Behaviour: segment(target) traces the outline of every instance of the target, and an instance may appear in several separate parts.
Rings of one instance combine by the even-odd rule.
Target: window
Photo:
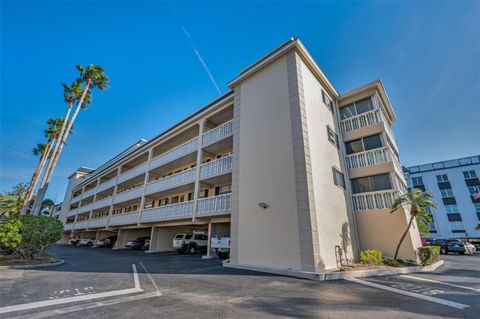
[[[476,172],[473,170],[469,171],[464,171],[463,174],[465,179],[468,179],[477,178]]]
[[[460,233],[465,231],[464,228],[463,223],[460,221],[456,221],[458,222],[450,222],[451,227],[452,231],[452,232],[456,233]]]
[[[453,189],[446,188],[448,189],[444,189],[440,190],[441,194],[442,194],[442,198],[454,197],[452,190]]]
[[[392,189],[392,185],[390,179],[389,174],[381,174],[379,175],[359,178],[351,180],[353,193],[361,193],[368,192],[385,190]]]
[[[329,142],[336,146],[337,148],[339,147],[338,138],[337,134],[333,131],[329,125],[327,125],[327,135]]]
[[[333,167],[332,170],[333,174],[334,184],[344,189],[345,189],[345,182],[343,173],[338,170],[337,169]]]
[[[347,143],[346,144],[347,153],[348,155],[356,153],[370,150],[378,148],[383,147],[382,139],[381,138],[380,133],[376,135],[369,136],[361,139],[352,141]]]
[[[448,218],[449,221],[452,222],[462,221],[462,219],[460,213],[450,213],[452,214],[447,214]]]
[[[436,178],[437,178],[437,182],[448,182],[448,178],[447,174],[440,174],[442,175],[437,175]]]
[[[453,205],[445,205],[445,206],[447,213],[458,213],[458,206],[455,204],[451,204]]]
[[[333,102],[323,90],[322,91],[322,98],[324,103],[329,109],[332,113],[334,113],[334,109]]]
[[[361,100],[341,108],[340,111],[342,120],[350,117],[354,116],[373,110],[373,103],[371,98],[370,97],[363,100]]]
[[[423,179],[420,175],[419,177],[412,177],[412,182],[414,186],[419,185],[423,185]]]
[[[470,186],[468,187],[470,194],[470,195],[474,195],[476,193],[480,192],[480,186],[476,185],[474,186]]]

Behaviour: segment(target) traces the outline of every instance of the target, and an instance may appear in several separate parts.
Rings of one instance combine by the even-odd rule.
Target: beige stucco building
[[[209,236],[231,235],[231,249],[229,266],[270,271],[317,272],[338,267],[339,251],[349,258],[357,258],[361,249],[381,249],[387,257],[393,255],[396,244],[407,224],[408,214],[403,209],[391,215],[388,209],[395,195],[406,188],[398,156],[398,150],[391,127],[395,115],[382,83],[376,81],[344,94],[339,94],[298,39],[290,39],[244,70],[229,83],[230,90],[176,125],[149,141],[141,140],[96,170],[81,169],[72,174],[62,208],[62,219],[65,223],[65,240],[74,235],[102,237],[118,233],[117,248],[123,248],[127,241],[143,235],[151,237],[150,251],[172,250],[173,235],[182,232],[204,231]],[[400,257],[416,260],[415,249],[420,246],[418,231],[413,227],[401,248]]]

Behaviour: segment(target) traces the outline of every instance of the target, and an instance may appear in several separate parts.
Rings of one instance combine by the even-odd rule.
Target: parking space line
[[[459,309],[464,309],[470,307],[469,305],[454,302],[434,297],[428,296],[421,294],[407,291],[391,287],[368,281],[357,279],[359,278],[347,278],[346,280],[372,287],[388,291],[416,298],[440,304],[454,308]]]
[[[453,287],[462,289],[471,290],[476,292],[480,292],[480,289],[475,288],[471,287],[454,284],[445,282],[438,281],[430,279],[424,278],[408,275],[400,275],[400,277],[408,278],[421,281],[431,282],[439,284]]]
[[[27,310],[44,307],[63,304],[89,300],[101,298],[110,297],[141,292],[143,292],[143,289],[141,289],[135,264],[132,264],[135,288],[104,292],[102,293],[97,293],[79,296],[68,297],[50,300],[29,303],[23,304],[19,304],[10,306],[0,307],[0,314],[13,312],[23,310]]]
[[[147,275],[149,277],[157,292],[159,292],[159,289],[154,280],[150,274],[147,270],[143,263],[140,260],[139,263],[142,267]]]

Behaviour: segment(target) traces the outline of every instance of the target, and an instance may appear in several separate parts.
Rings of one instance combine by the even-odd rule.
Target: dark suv
[[[447,254],[451,252],[453,253],[457,253],[463,255],[465,252],[465,246],[461,241],[457,240],[452,240],[438,239],[434,241],[432,245],[436,246],[440,246],[440,253],[443,254]]]

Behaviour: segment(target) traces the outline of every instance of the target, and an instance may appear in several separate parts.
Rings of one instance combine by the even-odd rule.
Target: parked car
[[[177,234],[173,240],[173,249],[177,250],[177,252],[182,253],[186,253],[193,254],[200,250],[206,249],[208,242],[208,236],[201,234]]]
[[[211,239],[211,245],[210,247],[216,252],[217,256],[221,259],[225,259],[229,258],[230,246],[230,237],[226,236],[222,236],[224,237],[215,237]]]
[[[80,237],[78,236],[74,236],[76,237],[72,237],[69,241],[70,244],[73,245],[77,245],[79,242],[80,241]]]
[[[146,239],[144,243],[141,248],[143,250],[148,250],[150,245],[150,239]]]
[[[150,237],[148,236],[143,236],[145,237],[140,237],[134,240],[130,241],[127,242],[126,246],[127,248],[136,249],[142,249],[143,245],[144,245],[146,240],[150,240]]]
[[[96,245],[97,247],[101,247],[112,248],[114,245],[117,239],[117,236],[111,236],[107,237],[97,241]]]
[[[93,246],[95,242],[95,238],[91,237],[87,238],[83,238],[79,240],[78,245],[81,246],[89,246],[89,247]]]
[[[426,246],[430,245],[428,241],[422,236],[420,237],[421,239],[422,246]]]
[[[457,253],[463,255],[465,252],[465,246],[461,241],[457,240],[454,240],[436,239],[433,245],[438,246],[440,246],[440,253],[443,254],[447,254],[451,252]]]
[[[433,245],[433,244],[435,241],[435,239],[433,238],[425,238],[426,242],[427,240],[428,245]]]
[[[465,241],[463,242],[465,246],[465,252],[469,253],[470,254],[474,254],[476,251],[476,247],[472,243]]]

